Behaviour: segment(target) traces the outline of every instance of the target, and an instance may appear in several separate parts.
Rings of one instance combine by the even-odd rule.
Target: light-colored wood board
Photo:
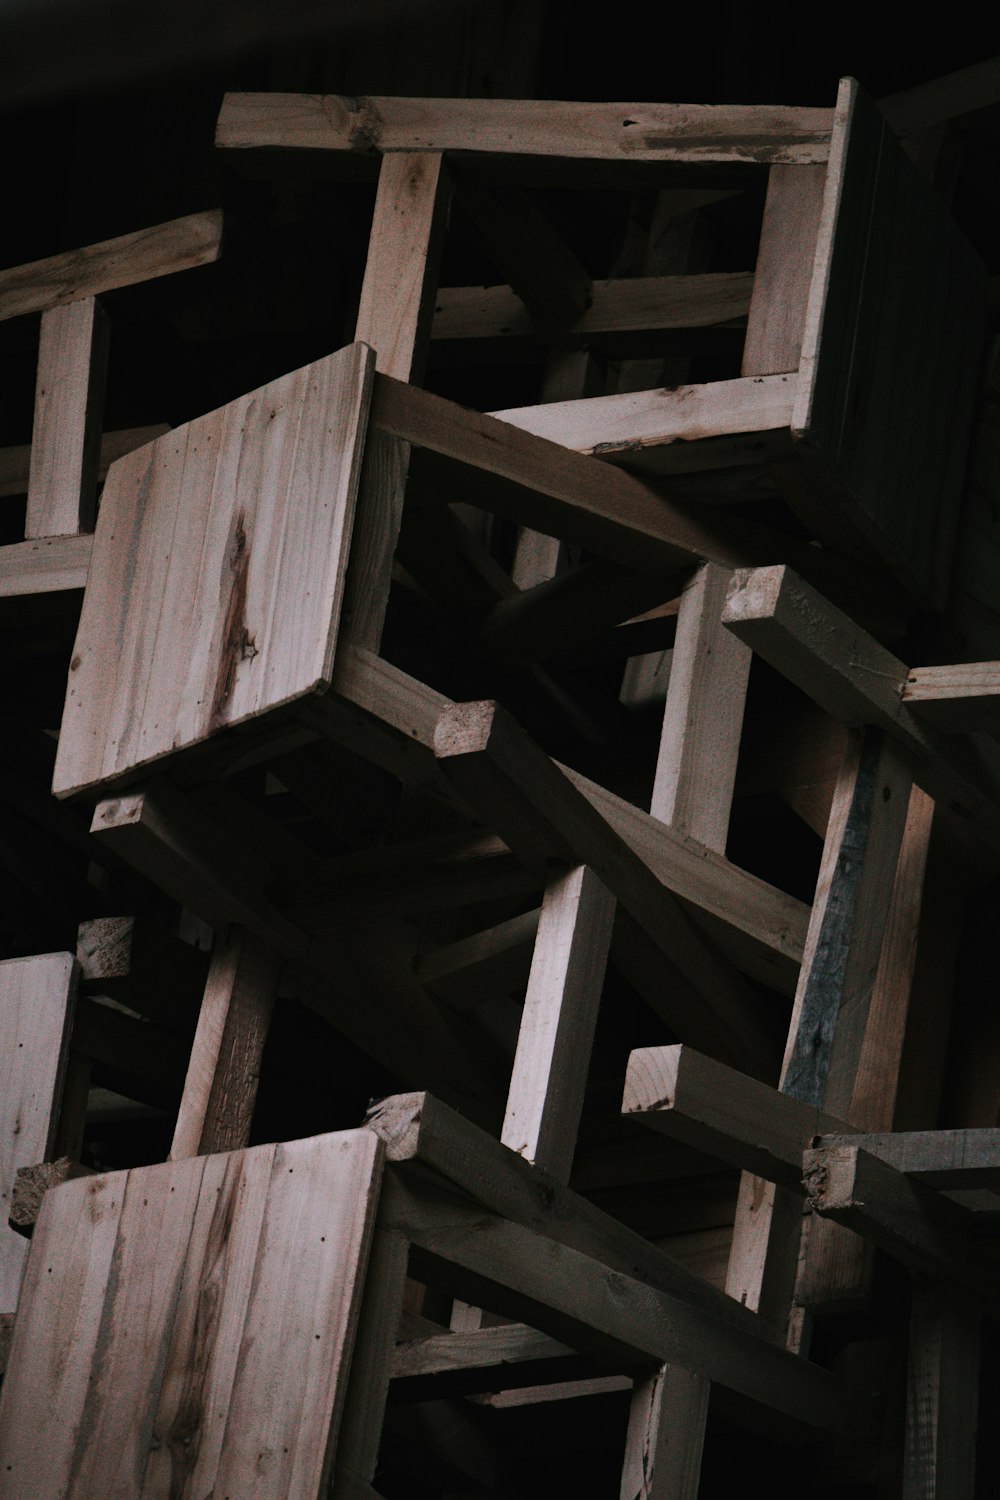
[[[251,1475],[260,1477],[272,1496],[320,1494],[330,1475],[356,1329],[378,1195],[383,1153],[371,1133],[360,1129],[281,1145],[275,1148],[272,1172],[215,1487],[218,1494],[240,1494]],[[274,1287],[281,1287],[285,1295],[275,1298]]]
[[[711,1382],[674,1364],[661,1366],[654,1373],[636,1381],[631,1401],[620,1487],[620,1500],[697,1500]]]
[[[229,93],[225,96],[216,129],[216,144],[222,149],[272,147],[370,152],[431,151],[543,155],[612,161],[757,162],[824,162],[827,158],[832,120],[830,110],[753,106],[587,103],[559,101],[379,97],[349,98],[335,95]]]
[[[896,1170],[940,1190],[956,1190],[964,1188],[1000,1188],[1000,1130],[985,1127],[976,1129],[952,1129],[917,1131],[877,1132],[848,1136],[823,1133],[815,1144],[818,1149],[842,1146],[856,1146],[886,1162]]]
[[[588,868],[579,866],[549,881],[542,905],[501,1134],[501,1143],[565,1181],[569,1181],[615,910],[614,898]]]
[[[771,1040],[739,976],[711,950],[649,868],[514,721],[492,702],[457,704],[442,714],[435,732],[434,751],[458,792],[486,817],[529,868],[552,859],[590,866],[628,915],[632,934],[672,978],[662,989],[662,1003],[670,1025],[693,1044],[752,1070],[770,1071],[773,1065]]]
[[[979,731],[994,733],[1000,728],[1000,662],[972,662],[945,666],[911,667],[902,691],[902,702],[923,723],[941,732],[952,733]]]
[[[772,439],[779,446],[791,423],[796,387],[796,374],[778,373],[649,391],[639,391],[493,412],[493,417],[581,453],[599,456],[628,466],[640,457],[649,461],[653,449],[678,449],[665,456],[655,472],[688,472],[750,461]]]
[[[104,480],[111,463],[169,431],[169,424],[162,423],[141,427],[108,431],[101,435],[97,479]],[[0,448],[0,497],[27,493],[31,461],[31,444]]]
[[[592,282],[591,305],[567,328],[559,330],[558,343],[584,341],[603,335],[647,329],[698,328],[728,323],[748,314],[754,275],[743,271],[686,275],[642,276]],[[512,288],[504,284],[479,287],[442,287],[437,292],[431,336],[435,340],[538,338],[537,323]]]
[[[0,272],[0,320],[59,306],[86,297],[217,261],[221,252],[222,230],[222,210],[214,210],[195,214]]]
[[[720,854],[725,855],[752,652],[722,626],[721,615],[731,577],[727,571],[706,563],[681,597],[650,809],[651,815]]]
[[[95,539],[94,586],[85,596],[62,724],[54,783],[57,796],[101,784],[327,685],[330,681],[365,426],[372,355],[355,344],[165,436],[116,464],[108,475]],[[109,671],[108,641],[117,643]]]
[[[25,530],[26,538],[76,535],[93,531],[109,331],[107,316],[96,298],[87,297],[42,313],[37,369]]]
[[[948,589],[987,297],[986,270],[939,198],[906,157],[882,116],[850,79],[840,89],[804,335],[793,426],[805,477],[785,493],[822,540],[839,540],[883,561],[907,588],[941,608]]]
[[[449,193],[447,176],[439,154],[399,153],[385,158],[381,164],[372,229],[354,337],[376,350],[376,370],[402,380],[419,379],[433,307],[433,284],[436,273],[436,244],[446,212]]]
[[[94,536],[89,535],[27,540],[0,547],[0,597],[14,597],[23,595],[85,589],[88,580]]]
[[[743,376],[757,376],[799,370],[806,311],[827,173],[825,166],[796,169],[775,165],[770,170],[741,370]]]
[[[976,1435],[979,1404],[979,1374],[982,1312],[976,1299],[962,1289],[941,1282],[914,1287],[910,1318],[906,1406],[906,1428],[901,1495],[906,1500],[975,1500],[976,1491]]]
[[[840,1128],[827,1124],[834,1117],[681,1045],[635,1049],[629,1059],[621,1111],[635,1121],[768,1180],[793,1188],[800,1187],[802,1153],[818,1134],[836,1134]]]
[[[7,961],[0,964],[0,1054],[3,1082],[0,1092],[0,1312],[16,1311],[28,1243],[7,1225],[17,1169],[34,1165],[49,1155],[54,1142],[76,997],[77,977],[73,957],[65,952]]]
[[[459,1370],[498,1369],[507,1365],[572,1355],[574,1351],[568,1346],[523,1324],[505,1324],[430,1335],[396,1344],[392,1360],[393,1379],[437,1374]]]
[[[106,1339],[104,1313],[108,1280],[112,1271],[126,1179],[124,1172],[77,1180],[46,1196],[31,1245],[20,1316],[16,1319],[10,1358],[0,1397],[0,1466],[9,1500],[38,1500],[39,1495],[66,1495],[73,1480],[74,1434],[85,1434],[91,1418],[89,1393],[92,1369]],[[47,1433],[44,1444],[36,1439],[40,1429]]]
[[[239,1151],[248,1143],[263,1054],[282,964],[280,957],[251,932],[241,928],[218,934],[206,982],[170,1151],[170,1160],[222,1151]]]

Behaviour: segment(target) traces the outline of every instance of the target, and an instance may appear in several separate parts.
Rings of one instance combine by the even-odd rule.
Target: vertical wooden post
[[[673,1365],[663,1365],[655,1373],[635,1383],[631,1401],[619,1500],[697,1500],[710,1386],[709,1380]]]
[[[95,297],[85,297],[42,313],[25,532],[26,538],[71,535],[92,531],[94,524],[109,331],[108,318]]]
[[[247,930],[238,927],[216,937],[169,1158],[172,1162],[196,1155],[241,1149],[247,1145],[259,1080],[261,1063],[283,959]]]
[[[579,866],[550,882],[544,897],[532,961],[501,1138],[505,1145],[565,1181],[569,1180],[614,915],[615,901],[589,868]]]
[[[799,368],[806,310],[827,176],[827,166],[772,165],[769,169],[767,194],[742,363],[742,375],[761,375],[795,371]]]
[[[910,1325],[906,1428],[902,1492],[903,1500],[975,1500],[975,1444],[977,1420],[981,1314],[976,1298],[959,1287],[944,1282],[914,1285]]]

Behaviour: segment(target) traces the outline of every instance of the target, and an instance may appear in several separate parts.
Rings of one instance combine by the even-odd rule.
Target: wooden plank
[[[709,1381],[674,1364],[665,1364],[652,1374],[636,1381],[630,1408],[619,1500],[697,1500],[710,1390]]]
[[[48,1157],[54,1141],[76,996],[77,974],[71,954],[57,953],[34,957],[7,960],[0,964],[0,1056],[3,1060],[3,1086],[0,1090],[0,1311],[15,1312],[27,1253],[27,1242],[7,1225],[16,1172]]]
[[[376,1225],[361,1305],[356,1351],[350,1367],[334,1473],[333,1500],[354,1500],[357,1485],[368,1485],[375,1475],[381,1441],[385,1404],[393,1369],[393,1358],[403,1305],[408,1253],[406,1238]]]
[[[214,262],[220,257],[222,236],[222,210],[214,210],[195,214],[0,272],[0,320],[53,308],[101,293]]]
[[[393,1379],[408,1379],[457,1371],[489,1370],[494,1378],[503,1383],[502,1372],[507,1366],[570,1357],[574,1352],[570,1347],[524,1324],[502,1325],[435,1334],[397,1343],[393,1352],[392,1371]]]
[[[32,539],[0,547],[0,597],[14,597],[32,594],[84,589],[88,580],[93,542],[91,534],[47,539]]]
[[[796,374],[780,373],[651,391],[641,391],[497,411],[491,416],[580,453],[607,459],[642,472],[658,475],[678,474],[754,462],[786,448],[796,392]]]
[[[543,867],[550,858],[589,866],[616,899],[672,978],[664,988],[663,1005],[671,1026],[697,1046],[697,1036],[704,1038],[704,1049],[751,1069],[769,1070],[774,1064],[768,1033],[736,975],[710,950],[647,866],[508,715],[493,703],[458,704],[442,712],[435,734],[435,753],[459,793],[477,807],[527,865]]]
[[[793,425],[804,478],[786,488],[786,496],[821,540],[837,540],[880,558],[909,589],[941,608],[948,588],[987,293],[985,270],[942,203],[907,160],[884,119],[851,80],[843,80],[839,93],[813,280],[808,305]]]
[[[531,197],[519,187],[499,185],[481,185],[462,176],[456,201],[471,224],[476,238],[535,322],[542,326],[559,328],[576,323],[592,301],[592,278]]]
[[[524,987],[528,982],[540,912],[536,909],[451,944],[444,945],[418,958],[416,969],[419,979],[433,993],[456,1009],[467,1009]]]
[[[244,928],[218,935],[206,983],[170,1152],[170,1159],[242,1149],[248,1143],[263,1054],[282,965],[281,957]]]
[[[355,344],[165,436],[115,465],[106,483],[95,540],[94,585],[84,598],[53,783],[57,796],[106,782],[326,685],[331,675],[366,417],[372,355]],[[120,642],[111,671],[107,659],[107,640]],[[150,596],[161,600],[159,611],[148,610]]]
[[[895,133],[904,137],[960,117],[965,114],[1000,102],[1000,58],[994,57],[881,98],[877,105]]]
[[[834,1117],[680,1044],[634,1050],[629,1057],[621,1111],[637,1122],[770,1181],[798,1189],[801,1183],[802,1155],[817,1134],[836,1135],[843,1128],[827,1124]]]
[[[731,576],[727,571],[707,563],[682,595],[650,807],[650,814],[719,853],[725,855],[752,652],[722,626],[721,614]]]
[[[104,480],[112,462],[170,431],[168,424],[160,423],[147,426],[110,431],[101,434],[98,460],[97,479]],[[31,444],[0,448],[0,497],[27,493],[31,461]]]
[[[614,899],[588,868],[579,866],[549,882],[542,905],[500,1140],[512,1150],[566,1182],[570,1176],[614,916]]]
[[[438,240],[442,231],[449,195],[447,176],[439,154],[398,153],[381,163],[372,229],[354,338],[376,350],[376,370],[400,380],[420,379],[432,315]]]
[[[95,298],[87,297],[42,313],[25,528],[26,538],[76,535],[93,530],[109,333],[108,318]]]
[[[776,165],[769,169],[768,185],[741,370],[742,376],[765,376],[784,371],[797,371],[800,365],[805,318],[827,174],[825,166],[802,169]]]
[[[614,1273],[615,1297],[608,1297],[608,1270],[600,1262],[517,1224],[476,1209],[460,1210],[449,1198],[433,1199],[426,1188],[417,1193],[390,1170],[386,1175],[384,1209],[387,1222],[411,1239],[411,1262],[424,1280],[446,1284],[484,1304],[502,1309],[582,1351],[628,1363],[645,1360],[677,1364],[801,1423],[837,1431],[843,1420],[836,1377],[750,1335],[712,1335],[701,1314],[675,1298],[620,1273]]]
[[[227,93],[216,128],[216,145],[223,149],[271,147],[361,152],[432,151],[542,155],[593,160],[713,162],[822,162],[827,159],[831,122],[830,110],[753,106],[587,103],[559,101],[377,97],[353,98],[331,95]]]
[[[885,1162],[898,1171],[938,1190],[981,1189],[1000,1190],[1000,1130],[985,1127],[976,1129],[953,1129],[852,1134],[822,1133],[815,1143],[817,1149],[857,1146]]]
[[[975,1298],[958,1288],[941,1282],[914,1286],[910,1318],[905,1440],[902,1488],[902,1500],[974,1500],[976,1489],[976,1437],[979,1397],[981,1310]]]
[[[751,272],[718,272],[687,275],[642,276],[594,281],[591,287],[591,303],[557,336],[559,345],[582,343],[598,337],[643,330],[710,327],[740,319],[748,314],[754,278]],[[512,287],[505,285],[475,287],[441,287],[437,292],[431,336],[433,340],[538,339],[536,320]]]
[[[972,662],[944,666],[914,667],[910,669],[902,691],[902,702],[921,722],[940,732],[951,733],[983,731],[994,733],[1000,728],[1000,662]]]
[[[724,612],[724,622],[748,644],[834,717],[848,724],[878,724],[892,734],[914,761],[914,778],[933,797],[973,818],[978,833],[993,844],[1000,838],[997,801],[1000,796],[1000,770],[987,742],[960,744],[921,725],[914,713],[901,702],[908,668],[785,566],[737,572]]]
[[[803,1176],[810,1206],[816,1212],[856,1231],[918,1274],[949,1277],[996,1305],[999,1286],[994,1257],[974,1243],[971,1234],[972,1214],[933,1189],[900,1172],[857,1146],[839,1146],[805,1151],[803,1158]]]

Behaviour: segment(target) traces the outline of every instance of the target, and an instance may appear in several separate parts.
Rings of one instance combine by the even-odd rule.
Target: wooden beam
[[[528,865],[543,868],[551,858],[573,864],[587,864],[618,901],[672,977],[663,994],[663,1009],[674,1029],[697,1045],[696,1036],[704,1038],[704,1050],[765,1073],[774,1066],[770,1039],[741,983],[694,929],[650,869],[508,715],[493,703],[457,704],[440,715],[433,747],[447,777]]]
[[[985,732],[996,733],[1000,726],[1000,662],[960,663],[953,665],[910,668],[902,690],[902,702],[915,716],[920,724],[942,733]]]
[[[217,935],[168,1159],[243,1149],[248,1144],[263,1054],[282,965],[280,956],[246,929],[233,929]]]
[[[515,186],[478,184],[462,176],[457,201],[472,226],[476,239],[538,326],[560,328],[573,324],[585,313],[592,300],[592,278],[528,193]]]
[[[514,155],[520,154],[626,162],[822,162],[827,159],[832,121],[831,110],[754,106],[588,103],[561,101],[371,97],[353,98],[331,95],[230,93],[225,96],[216,129],[216,145],[223,149],[268,147],[361,152],[434,151]]]
[[[97,474],[97,480],[103,480],[112,462],[170,431],[169,424],[161,423],[148,426],[111,431],[101,434]],[[27,494],[31,463],[31,444],[0,448],[0,497]]]
[[[456,1009],[474,1008],[490,1000],[523,988],[528,982],[540,912],[535,909],[471,936],[443,946],[419,957],[416,966],[417,976],[425,987]]]
[[[914,759],[914,777],[929,794],[973,818],[977,831],[992,844],[1000,844],[1000,763],[985,740],[959,744],[924,727],[901,699],[909,669],[784,565],[737,572],[724,612],[724,622],[747,644],[834,717],[849,724],[878,724],[887,730]]]
[[[565,1182],[570,1176],[614,916],[615,900],[587,866],[579,866],[549,882],[542,904],[501,1136],[502,1144]]]
[[[46,310],[115,289],[215,262],[220,257],[223,225],[221,209],[188,216],[0,272],[0,320]]]
[[[829,1125],[832,1117],[791,1096],[680,1044],[671,1046],[637,1049],[629,1055],[621,1113],[648,1127],[770,1181],[796,1189],[801,1188],[802,1152],[810,1147],[817,1134],[833,1134],[842,1127]]]
[[[982,1316],[977,1299],[959,1287],[938,1281],[914,1286],[909,1329],[905,1440],[901,1500],[973,1500],[976,1493],[976,1435],[979,1404],[979,1372]]]
[[[711,1383],[677,1364],[663,1364],[652,1374],[636,1380],[631,1400],[620,1486],[620,1500],[696,1500],[701,1474],[701,1463]]]
[[[687,275],[642,276],[592,282],[590,303],[570,325],[553,332],[546,328],[544,336],[562,346],[586,342],[616,334],[684,328],[700,328],[731,323],[747,315],[755,276],[744,271]],[[437,292],[431,336],[433,340],[524,339],[537,342],[541,336],[536,320],[511,286],[500,285],[477,287],[441,287]]]
[[[93,542],[91,534],[47,539],[33,539],[0,547],[0,597],[14,597],[32,594],[84,589],[88,578]]]
[[[852,1148],[862,1149],[893,1167],[898,1172],[939,1190],[981,1189],[1000,1190],[1000,1128],[981,1128],[844,1134],[823,1132],[814,1143],[817,1149]]]
[[[799,369],[804,328],[827,172],[825,167],[813,167],[803,170],[774,164],[769,170],[766,200],[741,369],[742,376],[770,376]]]
[[[108,318],[96,298],[88,297],[44,311],[41,320],[25,531],[26,538],[75,535],[93,531],[96,512],[96,492],[109,334]]]

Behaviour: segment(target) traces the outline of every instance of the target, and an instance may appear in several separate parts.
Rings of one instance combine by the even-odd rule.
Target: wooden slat
[[[569,1181],[614,914],[614,899],[585,865],[549,882],[541,909],[501,1136],[504,1145],[565,1181]]]
[[[827,172],[822,166],[802,170],[776,165],[769,170],[768,187],[741,369],[742,376],[766,376],[783,371],[799,370],[806,311]]]
[[[543,326],[560,328],[575,323],[591,304],[592,282],[589,273],[529,195],[515,186],[483,185],[462,178],[457,201],[471,223],[478,241],[534,320]]]
[[[94,297],[47,310],[42,316],[36,384],[25,531],[26,538],[75,535],[93,530],[109,330],[106,314]]]
[[[383,1419],[405,1291],[408,1245],[404,1237],[376,1225],[360,1311],[357,1347],[349,1375],[334,1474],[333,1500],[354,1500],[357,1485],[368,1485],[375,1475],[382,1436]]]
[[[216,144],[223,149],[273,147],[363,152],[434,151],[543,155],[612,161],[761,162],[821,162],[827,159],[831,121],[830,110],[751,106],[738,107],[673,104],[600,104],[557,101],[468,99],[355,98],[327,95],[230,93],[225,96],[217,125]]]
[[[751,272],[725,272],[688,275],[641,276],[592,282],[591,303],[570,325],[558,331],[558,345],[587,341],[596,337],[645,330],[710,327],[745,317],[749,309],[754,278]],[[477,287],[441,287],[437,292],[431,336],[435,340],[539,338],[537,323],[513,287],[502,285]]]
[[[1000,662],[974,662],[951,665],[911,668],[902,691],[902,702],[924,724],[944,733],[983,731],[994,733],[1000,728]]]
[[[27,1253],[27,1242],[7,1225],[16,1172],[45,1159],[53,1147],[76,996],[77,975],[71,954],[56,953],[42,956],[8,960],[0,964],[0,1057],[3,1061],[3,1085],[0,1091],[0,1312],[15,1312]]]
[[[906,1424],[902,1485],[902,1500],[973,1500],[976,1493],[976,1436],[979,1401],[981,1310],[975,1298],[958,1288],[941,1282],[914,1287],[910,1318]]]
[[[721,614],[731,576],[727,571],[707,563],[682,595],[650,808],[650,814],[719,853],[725,855],[752,652],[722,626]]]
[[[169,424],[161,423],[148,426],[110,431],[101,435],[98,461],[97,478],[103,481],[112,462],[169,431]],[[31,444],[0,448],[0,497],[27,493],[31,461]]]
[[[652,1375],[636,1381],[631,1401],[620,1487],[620,1500],[697,1500],[710,1390],[709,1381],[674,1364],[665,1364]]]
[[[218,935],[206,984],[171,1147],[170,1159],[242,1149],[248,1143],[262,1059],[283,960],[245,928]]]
[[[857,1146],[892,1166],[895,1170],[926,1184],[944,1190],[971,1188],[1000,1189],[1000,1130],[993,1128],[890,1132],[875,1132],[851,1135],[822,1134],[815,1144],[818,1149]]]
[[[88,580],[93,543],[92,535],[27,540],[0,547],[0,597],[15,597],[23,595],[84,589]]]
[[[662,1005],[674,1029],[697,1045],[696,1034],[704,1038],[704,1049],[752,1069],[769,1070],[773,1065],[770,1039],[741,983],[695,931],[647,866],[509,717],[493,703],[456,704],[442,714],[435,732],[435,753],[458,791],[481,811],[527,864],[543,867],[549,859],[588,864],[630,917],[635,940],[651,950],[671,975],[671,983],[663,986]]]
[[[92,587],[84,597],[53,782],[57,795],[100,784],[318,688],[330,679],[356,494],[371,372],[371,352],[356,344],[165,436],[114,465],[106,483],[96,535]],[[107,640],[120,642],[109,668]]]
[[[370,1132],[346,1132],[242,1153],[203,1157],[70,1183],[46,1195],[32,1248],[29,1314],[18,1329],[0,1407],[0,1450],[11,1497],[133,1495],[149,1500],[167,1494],[318,1495],[329,1466],[357,1318],[382,1153]],[[46,1443],[36,1442],[33,1416],[45,1401]]]
[[[199,213],[0,272],[0,320],[52,308],[100,293],[217,261],[221,252],[222,210]]]
[[[416,971],[422,983],[430,990],[455,1008],[465,1009],[525,987],[529,976],[540,912],[536,909],[451,944],[444,945],[418,959]]]

